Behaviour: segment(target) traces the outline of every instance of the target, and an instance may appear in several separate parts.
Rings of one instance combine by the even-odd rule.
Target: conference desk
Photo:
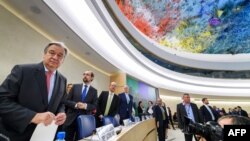
[[[155,119],[153,118],[154,119],[150,119],[133,124],[127,127],[123,127],[121,133],[116,136],[114,140],[117,141],[157,141],[157,131],[155,123]],[[92,136],[94,137],[90,137],[80,140],[81,141],[88,141],[92,140],[93,141],[97,141],[98,139],[97,135]]]

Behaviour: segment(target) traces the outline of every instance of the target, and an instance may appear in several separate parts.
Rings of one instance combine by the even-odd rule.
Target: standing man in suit
[[[11,141],[28,141],[31,137],[34,130],[37,124],[42,123],[46,125],[50,125],[54,119],[56,125],[62,125],[66,119],[66,115],[64,112],[64,107],[62,103],[66,95],[66,86],[67,82],[65,77],[57,71],[63,62],[67,53],[67,48],[63,43],[57,42],[52,42],[47,45],[44,50],[43,59],[42,63],[35,64],[17,65],[13,68],[11,72],[4,81],[0,87],[6,90],[0,93],[0,117],[2,121],[0,124],[0,132],[9,137]]]
[[[238,113],[237,114],[241,116],[248,117],[248,113],[239,106],[237,106],[237,109]]]
[[[184,93],[182,98],[183,102],[177,105],[177,116],[179,125],[178,125],[180,129],[185,130],[186,127],[184,123],[185,119],[185,116],[192,120],[194,122],[199,123],[203,123],[203,121],[200,113],[198,108],[196,104],[190,102],[190,97],[188,93]],[[188,134],[184,132],[185,140],[186,141],[192,141],[193,134]]]
[[[168,119],[167,115],[166,110],[162,103],[162,99],[160,98],[157,99],[157,104],[154,108],[154,112],[153,113],[155,118],[156,124],[158,135],[159,141],[165,141],[166,133],[165,135],[166,131],[166,128]]]
[[[120,94],[119,95],[120,102],[119,105],[119,112],[120,120],[120,124],[123,124],[123,120],[126,119],[130,118],[133,122],[132,112],[133,102],[133,97],[130,93],[129,95],[129,88],[126,84],[124,87],[124,92]]]
[[[76,137],[78,136],[77,131],[77,118],[79,115],[83,115],[92,114],[91,112],[96,109],[97,103],[97,90],[93,87],[90,85],[94,78],[94,73],[91,71],[85,71],[83,74],[83,83],[81,84],[74,84],[70,92],[69,92],[67,100],[65,101],[65,105],[66,105],[68,109],[67,112],[67,118],[65,122],[64,126],[66,133],[66,140],[69,141],[75,140],[79,139]]]
[[[114,117],[118,112],[119,108],[119,97],[114,93],[116,88],[116,82],[111,82],[109,86],[109,91],[102,91],[98,99],[97,112],[96,114],[97,118],[97,125],[98,127],[102,126],[102,120],[103,116],[110,116]]]
[[[207,98],[202,98],[203,105],[200,107],[200,112],[203,118],[203,120],[205,123],[209,121],[217,121],[218,117],[217,112],[213,110],[213,109],[210,105],[209,107],[209,102]]]

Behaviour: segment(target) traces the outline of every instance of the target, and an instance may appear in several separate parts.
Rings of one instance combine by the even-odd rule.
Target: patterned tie
[[[50,81],[51,77],[53,74],[53,72],[47,71],[46,73],[46,77],[47,91],[47,92],[49,96],[50,86]]]
[[[87,85],[84,85],[84,89],[81,96],[82,102],[84,102],[87,92]]]
[[[104,115],[106,115],[104,116],[108,115],[111,103],[112,99],[112,94],[109,94],[107,101],[107,102]]]

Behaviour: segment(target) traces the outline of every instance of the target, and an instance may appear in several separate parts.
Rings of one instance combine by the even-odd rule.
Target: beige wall
[[[38,63],[42,60],[43,50],[49,41],[49,40],[33,29],[1,6],[0,7],[0,40],[1,38],[0,47],[0,54],[1,58],[0,61],[1,66],[0,69],[0,83],[2,83],[6,77],[10,72],[12,67],[16,64],[34,63]],[[95,74],[95,78],[92,84],[98,89],[98,95],[103,90],[107,90],[110,81],[110,77],[81,62],[69,54],[66,59],[64,63],[59,70],[67,78],[69,83],[82,83],[82,77],[83,71],[88,70],[92,70]]]
[[[202,95],[192,94],[190,94],[192,102],[197,104],[197,105],[199,108],[202,104],[201,100],[203,97],[207,97],[209,101],[211,106],[215,106],[214,105],[219,108],[224,108],[228,113],[228,108],[233,108],[237,106],[240,106],[249,113],[250,113],[250,100],[249,98],[235,97],[229,97],[213,96],[205,95],[207,96]],[[177,92],[172,91],[164,89],[159,89],[159,92],[160,96],[166,104],[166,105],[170,107],[172,111],[172,113],[176,111],[176,106],[177,104],[182,102],[181,96],[182,98],[183,93]]]

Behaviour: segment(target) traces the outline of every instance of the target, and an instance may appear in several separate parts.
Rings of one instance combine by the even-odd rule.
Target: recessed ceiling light
[[[36,6],[31,6],[30,8],[31,12],[35,13],[36,14],[41,14],[42,13],[41,9],[40,9]]]

